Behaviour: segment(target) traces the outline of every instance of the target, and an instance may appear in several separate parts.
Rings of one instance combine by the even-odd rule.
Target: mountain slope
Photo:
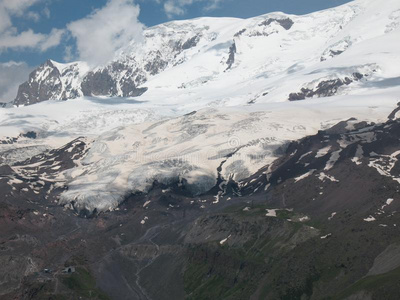
[[[376,95],[351,99],[334,97],[328,101],[310,102],[302,102],[249,106],[245,108],[231,108],[205,109],[178,117],[117,127],[96,137],[88,137],[85,155],[74,157],[70,169],[57,168],[60,164],[43,159],[29,163],[26,168],[12,167],[20,178],[38,177],[53,186],[64,186],[67,190],[61,196],[57,203],[64,205],[72,204],[77,211],[101,211],[114,210],[129,194],[147,192],[155,182],[164,184],[179,183],[189,195],[196,196],[204,193],[216,186],[219,192],[221,182],[232,180],[238,182],[251,175],[278,158],[288,143],[331,126],[339,121],[354,118],[370,122],[384,122],[393,109],[396,99],[390,94],[385,97],[380,92],[379,97],[381,103],[380,107],[374,107]],[[22,138],[20,146],[6,145],[5,149],[18,149],[23,152],[27,142],[31,144],[41,140],[40,136],[31,142],[29,138]],[[52,169],[48,170],[49,165],[57,169],[55,178]],[[12,150],[8,150],[7,157],[11,157]],[[53,135],[45,138],[53,140]],[[28,158],[32,152],[27,151]],[[297,113],[293,117],[293,109]]]
[[[5,164],[25,159],[45,149],[57,148],[84,135],[88,140],[88,154],[76,160],[72,171],[60,172],[58,180],[69,189],[61,196],[60,204],[74,203],[77,210],[102,211],[115,209],[130,193],[146,192],[154,182],[179,182],[193,195],[204,193],[222,181],[239,181],[251,175],[277,158],[287,143],[315,133],[340,121],[355,118],[360,121],[383,122],[396,106],[400,89],[400,74],[396,62],[400,61],[400,44],[398,22],[399,2],[390,0],[379,4],[370,0],[358,0],[339,7],[303,16],[297,16],[274,13],[245,20],[225,18],[202,18],[193,20],[172,22],[147,29],[143,44],[132,42],[117,53],[115,61],[106,66],[90,70],[84,62],[61,64],[49,61],[31,74],[30,80],[21,87],[21,95],[30,101],[21,100],[22,105],[36,103],[48,98],[55,100],[28,106],[0,109],[1,157]],[[120,99],[126,91],[134,93],[145,86],[148,90],[141,97]],[[55,99],[79,98],[60,102]]]
[[[26,201],[25,189],[30,190],[26,181],[17,179],[11,168],[1,168],[0,190],[3,201],[0,207],[1,237],[1,259],[7,274],[1,272],[0,299],[19,298],[39,299],[49,297],[115,299],[163,299],[165,294],[172,295],[177,299],[365,299],[395,299],[399,298],[398,281],[400,251],[398,233],[400,199],[398,195],[399,173],[398,158],[400,124],[398,119],[373,125],[353,120],[344,121],[313,136],[291,143],[272,167],[266,166],[233,189],[226,189],[217,202],[213,193],[195,197],[188,196],[180,185],[155,183],[148,193],[130,195],[113,213],[104,213],[92,218],[76,218],[70,211],[52,203],[63,189],[59,187],[53,188],[47,183],[33,188],[32,192],[37,191],[31,201]],[[62,169],[70,167],[73,158],[81,157],[87,150],[87,141],[77,140],[55,151],[15,165],[21,170],[28,170],[45,159],[52,164],[41,164],[37,173],[52,170],[56,164]],[[74,266],[74,273],[62,272],[68,266]],[[31,184],[38,181],[33,178]]]
[[[63,100],[85,96],[134,97],[145,94],[138,98],[159,103],[184,103],[196,101],[229,105],[259,102],[282,101],[298,98],[290,97],[290,93],[297,93],[303,88],[313,90],[322,82],[342,80],[341,84],[328,92],[324,91],[310,93],[299,98],[327,96],[338,93],[351,93],[354,86],[358,88],[376,82],[399,75],[391,62],[399,59],[398,33],[400,4],[393,0],[378,3],[370,0],[358,0],[336,8],[301,16],[273,13],[245,20],[224,18],[203,18],[186,21],[176,21],[145,29],[143,43],[133,42],[119,51],[114,60],[107,65],[91,69],[83,62],[64,64],[48,61],[30,75],[30,79],[20,87],[15,105],[27,105],[50,99]]]

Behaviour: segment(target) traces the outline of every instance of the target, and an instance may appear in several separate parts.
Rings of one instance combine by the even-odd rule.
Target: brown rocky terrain
[[[341,123],[328,130],[287,145],[280,159],[243,181],[235,184],[235,189],[225,189],[216,204],[216,189],[197,197],[188,196],[178,185],[165,186],[155,182],[149,194],[131,194],[115,211],[104,213],[75,211],[73,206],[60,207],[57,203],[58,196],[66,187],[56,182],[58,172],[73,167],[73,158],[82,157],[86,154],[86,140],[78,139],[61,148],[33,157],[27,161],[0,167],[0,299],[399,299],[400,245],[398,230],[400,225],[399,166],[397,159],[400,142],[400,121],[392,120],[384,124],[356,123],[350,120]],[[48,182],[42,182],[38,176],[47,173]],[[35,163],[44,161],[37,169],[32,167]]]

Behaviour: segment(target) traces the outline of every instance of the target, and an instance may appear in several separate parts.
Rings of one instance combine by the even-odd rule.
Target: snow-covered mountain
[[[201,18],[193,20],[172,22],[146,29],[142,43],[134,41],[120,50],[109,64],[91,69],[83,62],[62,64],[49,60],[30,74],[29,80],[21,85],[14,103],[19,106],[32,104],[47,100],[66,100],[84,96],[135,97],[144,94],[143,99],[159,98],[163,94],[165,103],[171,104],[171,99],[191,95],[192,101],[198,101],[206,97],[208,102],[214,101],[225,102],[229,105],[236,103],[296,100],[310,97],[329,96],[340,92],[345,93],[365,80],[383,79],[398,58],[396,50],[400,15],[398,1],[392,0],[381,2],[370,0],[358,0],[339,7],[303,16],[288,15],[281,13],[273,13],[249,19],[217,18]],[[204,90],[212,91],[215,96],[204,95]],[[377,54],[371,58],[371,53]],[[164,95],[172,93],[170,97]]]
[[[84,62],[62,64],[49,60],[32,73],[28,81],[21,86],[13,105],[0,105],[0,299],[165,299],[165,295],[173,299],[399,299],[400,249],[398,235],[400,220],[400,0],[356,0],[343,6],[302,16],[273,13],[250,19],[205,18],[167,23],[145,30],[143,42],[126,45],[108,65],[91,68]]]
[[[85,137],[85,155],[73,158],[74,166],[49,175],[41,174],[39,180],[67,188],[58,201],[63,204],[73,203],[75,208],[101,211],[116,208],[130,193],[145,192],[156,182],[167,184],[179,182],[193,195],[202,194],[224,182],[240,182],[274,161],[289,142],[311,135],[350,118],[375,123],[385,122],[399,101],[400,79],[400,2],[389,0],[382,3],[370,0],[357,0],[339,7],[302,16],[273,13],[245,20],[228,18],[205,18],[167,23],[145,30],[144,42],[127,44],[108,65],[91,69],[83,62],[64,64],[48,61],[30,75],[30,79],[21,86],[13,108],[1,109],[0,132],[3,144],[0,149],[3,163],[11,164],[40,153],[45,149],[57,148],[79,137]],[[34,173],[43,164],[48,167],[49,162],[44,160],[31,166]],[[29,178],[29,173],[16,171],[21,178]]]

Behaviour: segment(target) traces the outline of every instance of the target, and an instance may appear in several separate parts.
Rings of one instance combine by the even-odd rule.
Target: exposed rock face
[[[289,18],[276,19],[274,18],[270,18],[266,20],[259,24],[259,26],[267,26],[274,22],[278,23],[281,26],[286,30],[292,29],[291,28],[294,24],[294,22]]]
[[[168,62],[163,59],[161,54],[160,51],[155,51],[157,52],[150,53],[150,56],[154,57],[146,63],[144,67],[145,71],[149,73],[151,75],[155,75],[161,72],[168,66]]]
[[[128,65],[118,62],[113,62],[112,64],[104,69],[101,69],[94,72],[89,72],[84,78],[81,85],[83,96],[111,96],[130,97],[139,96],[145,92],[148,88],[138,88],[137,86],[145,82],[146,74],[142,71],[138,69],[133,69]],[[157,69],[154,66],[151,70],[156,74],[160,71],[161,68]]]
[[[18,142],[19,139],[23,138],[32,139],[36,139],[37,137],[37,133],[33,131],[28,131],[30,132],[22,133],[17,137],[7,137],[0,140],[0,144],[12,144]]]
[[[49,60],[30,74],[29,80],[20,86],[14,104],[18,106],[25,105],[29,105],[48,100],[62,100],[73,99],[82,96],[111,96],[132,97],[142,95],[147,89],[145,88],[138,88],[137,86],[145,81],[145,75],[141,72],[121,63],[114,62],[108,67],[94,71],[91,71],[85,74],[85,68],[82,64],[78,63],[67,65],[62,65]],[[158,68],[155,72],[159,72]]]
[[[397,113],[400,111],[400,102],[396,104],[398,105],[398,107],[392,111],[392,112],[388,117],[389,120],[395,120],[396,118]]]
[[[77,62],[69,64],[62,64],[49,60],[30,74],[29,80],[20,86],[14,105],[29,105],[48,100],[63,100],[72,99],[83,96],[133,97],[139,96],[146,92],[147,88],[143,86],[150,76],[158,74],[167,68],[181,63],[186,59],[181,54],[197,46],[201,40],[208,40],[212,39],[206,31],[210,28],[204,27],[195,28],[189,24],[187,28],[182,26],[177,33],[174,23],[170,27],[162,25],[148,29],[145,33],[146,42],[139,51],[135,45],[121,54],[116,59],[105,66],[90,70],[84,62]],[[154,37],[162,40],[159,44],[153,45]]]
[[[307,98],[318,97],[329,97],[335,95],[338,91],[339,88],[345,85],[350,85],[352,82],[361,80],[365,75],[358,73],[353,73],[350,77],[346,77],[343,79],[337,78],[339,79],[324,80],[318,83],[318,85],[313,89],[305,87],[306,88],[301,88],[301,91],[297,93],[290,93],[288,101],[292,101],[303,100]]]
[[[236,44],[235,41],[229,49],[229,55],[228,59],[226,63],[228,66],[226,70],[227,70],[231,69],[235,61],[235,55],[237,50],[236,48]]]
[[[46,100],[57,99],[60,94],[62,90],[62,85],[60,77],[61,75],[58,69],[53,65],[52,61],[48,60],[42,65],[31,73],[27,82],[24,83],[19,87],[17,96],[14,102],[14,104],[18,106],[23,105],[31,105]]]
[[[347,50],[352,44],[352,42],[350,38],[348,37],[336,43],[335,43],[326,49],[319,60],[324,61],[332,58],[341,54]]]
[[[116,94],[117,90],[116,83],[114,82],[112,77],[108,74],[107,70],[103,70],[95,73],[91,72],[85,77],[82,83],[82,89],[83,95],[88,96],[100,96],[98,95],[112,96]]]
[[[81,85],[82,92],[84,96],[107,96],[112,97],[116,96],[129,97],[141,96],[148,88],[137,88],[137,85],[141,83],[142,79],[141,74],[137,74],[137,72],[133,72],[126,66],[122,64],[114,63],[109,68],[100,70],[93,72],[89,72],[84,78]],[[119,81],[115,80],[115,74],[121,72],[126,74]]]
[[[242,29],[236,33],[235,33],[234,37],[238,37],[245,33],[247,30],[245,27],[244,29]]]
[[[239,37],[243,35],[245,35],[249,37],[253,37],[268,36],[274,33],[278,33],[280,32],[273,28],[271,30],[271,25],[273,24],[277,24],[281,27],[285,29],[287,31],[291,29],[294,24],[293,20],[287,17],[288,18],[267,18],[263,21],[259,23],[258,24],[255,28],[244,28],[240,30],[234,34],[234,37]]]
[[[185,42],[183,44],[181,48],[183,49],[181,50],[185,50],[195,47],[198,43],[200,39],[201,38],[197,35],[190,38]]]

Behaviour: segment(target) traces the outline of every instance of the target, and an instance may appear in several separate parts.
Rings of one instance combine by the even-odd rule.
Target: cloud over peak
[[[208,11],[216,9],[220,6],[218,5],[225,0],[166,0],[163,5],[164,6],[164,10],[167,16],[171,19],[177,16],[180,16],[185,14],[186,12],[186,8],[191,5],[197,2],[202,2],[204,5],[203,9],[204,11]],[[160,0],[155,1],[160,2]]]
[[[139,6],[135,5],[133,0],[109,0],[103,8],[95,10],[92,14],[80,20],[68,24],[67,28],[76,42],[77,51],[80,59],[87,62],[92,66],[102,65],[112,60],[117,50],[132,41],[140,41],[143,36],[144,25],[139,22],[138,18],[140,11]]]

